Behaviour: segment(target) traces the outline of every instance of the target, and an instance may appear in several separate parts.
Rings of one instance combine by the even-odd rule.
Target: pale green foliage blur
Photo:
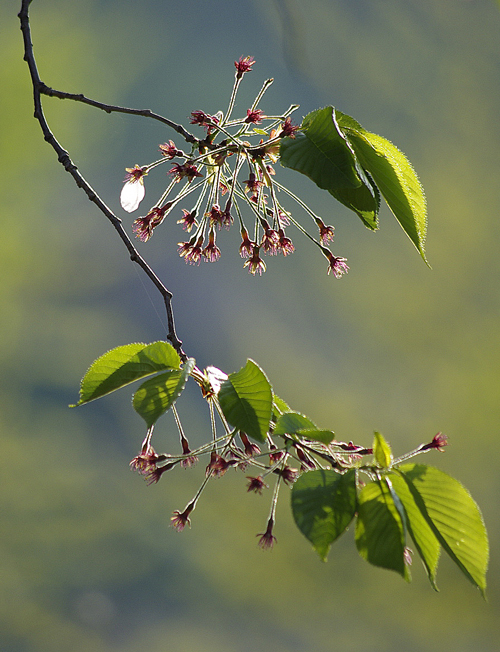
[[[180,232],[172,220],[142,250],[173,292],[178,331],[188,354],[228,372],[240,368],[248,356],[260,362],[274,381],[276,392],[323,427],[334,428],[340,438],[370,445],[374,429],[382,432],[396,455],[442,431],[451,438],[446,453],[424,458],[464,482],[483,509],[493,551],[499,546],[498,479],[496,460],[500,419],[500,271],[498,153],[500,146],[500,13],[494,3],[467,2],[339,1],[224,3],[204,1],[170,8],[159,2],[119,2],[35,0],[31,10],[34,42],[42,79],[49,85],[105,101],[150,108],[185,123],[191,110],[224,110],[232,82],[233,60],[248,53],[258,60],[248,81],[250,102],[265,77],[277,78],[262,107],[270,112],[295,101],[301,104],[300,114],[331,103],[397,144],[415,165],[426,192],[429,206],[428,258],[433,270],[427,269],[388,212],[381,212],[381,229],[376,235],[307,180],[283,170],[314,210],[336,226],[335,252],[348,258],[351,271],[340,282],[326,276],[324,263],[306,245],[285,260],[270,260],[263,279],[251,278],[241,267],[236,233],[225,234],[224,257],[215,266],[187,267],[175,252]],[[292,523],[285,495],[276,526],[277,545],[270,555],[257,550],[255,534],[264,530],[270,496],[247,495],[242,477],[231,473],[213,483],[193,516],[193,529],[179,534],[168,527],[171,510],[183,508],[198,486],[204,468],[167,474],[157,486],[147,487],[128,470],[128,462],[138,451],[144,427],[125,396],[71,411],[83,369],[103,351],[123,343],[161,339],[166,333],[117,236],[63,171],[32,118],[31,92],[14,4],[0,6],[1,216],[0,356],[2,372],[0,402],[1,454],[1,649],[10,652],[99,652],[147,650],[306,650],[325,652],[335,646],[356,652],[377,651],[497,650],[498,555],[492,554],[487,604],[443,558],[436,595],[416,564],[411,587],[394,575],[365,565],[349,541],[338,543],[326,566],[320,562]],[[152,160],[158,144],[174,134],[142,119],[108,115],[69,102],[43,100],[51,126],[88,179],[116,212],[125,167]],[[208,422],[201,399],[199,413],[180,400],[178,409],[193,440]],[[154,435],[168,450],[177,434],[167,416]],[[160,299],[146,286],[163,320]],[[293,30],[296,49],[289,44],[284,28]],[[147,205],[156,192],[148,186]],[[302,53],[297,61],[283,53]],[[243,90],[238,108],[246,109]]]

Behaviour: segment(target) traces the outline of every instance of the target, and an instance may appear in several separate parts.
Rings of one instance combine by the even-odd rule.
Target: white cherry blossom
[[[120,204],[124,210],[130,213],[135,211],[145,196],[145,190],[143,178],[145,174],[144,170],[139,166],[137,165],[133,168],[126,168],[127,174],[125,178],[125,182],[120,195]]]

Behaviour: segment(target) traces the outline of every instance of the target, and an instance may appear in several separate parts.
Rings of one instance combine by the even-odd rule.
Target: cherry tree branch
[[[121,219],[116,216],[85,179],[71,159],[68,153],[57,140],[52,132],[44,115],[41,98],[42,94],[51,95],[63,98],[75,99],[95,106],[108,112],[117,111],[150,117],[161,121],[175,129],[191,142],[197,141],[189,132],[184,132],[183,128],[147,110],[143,111],[110,106],[89,100],[82,95],[73,95],[52,90],[41,81],[34,56],[28,10],[32,0],[22,0],[21,10],[18,15],[20,20],[24,43],[24,59],[28,65],[33,86],[34,116],[39,122],[45,141],[52,146],[65,170],[71,174],[77,186],[83,190],[88,197],[112,224],[128,251],[132,261],[139,265],[153,283],[163,297],[167,314],[168,332],[167,337],[184,361],[187,357],[181,347],[182,341],[178,339],[176,332],[172,304],[173,295],[167,288],[137,250],[124,228]]]
[[[100,109],[109,114],[115,112],[128,114],[151,118],[156,120],[168,126],[178,132],[187,142],[195,144],[200,141],[182,126],[160,115],[153,112],[149,109],[135,109],[113,105],[110,105],[88,98],[82,94],[75,94],[57,90],[47,86],[42,82],[40,82],[39,92],[44,95],[61,99],[68,99],[80,102]]]

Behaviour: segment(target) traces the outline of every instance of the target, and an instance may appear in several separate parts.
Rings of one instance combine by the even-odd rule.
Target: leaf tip
[[[486,589],[487,587],[486,582],[486,578],[485,576],[481,579],[483,580],[480,585],[478,582],[473,582],[479,591],[481,595],[481,596],[485,602],[489,602],[486,593]]]
[[[328,555],[330,550],[330,546],[329,545],[326,549],[323,547],[319,548],[313,545],[314,550],[315,550],[319,557],[321,562],[326,563],[327,563],[328,559]]]

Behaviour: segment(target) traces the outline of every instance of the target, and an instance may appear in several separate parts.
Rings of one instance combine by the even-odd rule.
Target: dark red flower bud
[[[252,458],[254,455],[259,455],[261,451],[259,447],[255,444],[250,441],[245,433],[240,432],[240,438],[244,446],[245,454]]]
[[[243,74],[252,70],[252,67],[256,61],[250,56],[243,57],[242,55],[239,60],[234,62],[236,69],[236,78],[238,79],[242,78]]]
[[[255,173],[251,172],[248,180],[244,181],[246,187],[245,191],[250,191],[253,195],[257,195],[261,186],[264,185],[262,181],[256,179]]]
[[[157,467],[149,471],[145,478],[148,485],[154,484],[158,482],[163,474],[164,473],[170,470],[175,466],[176,462],[172,462],[161,467]]]
[[[272,255],[276,255],[278,251],[279,247],[279,233],[270,227],[266,220],[261,220],[262,225],[264,229],[264,233],[262,239],[262,245],[265,253]]]
[[[295,138],[295,132],[301,127],[297,125],[292,125],[290,116],[289,118],[288,116],[283,124],[281,132],[279,133],[279,137],[286,137]]]
[[[281,253],[286,256],[294,252],[295,249],[291,239],[285,236],[283,229],[278,230],[279,241],[277,245],[277,251]]]
[[[179,255],[185,259],[186,263],[193,264],[199,264],[201,260],[203,239],[203,236],[199,236],[199,237],[195,244],[193,244],[194,238],[193,238],[188,242],[178,243],[178,251]]]
[[[276,469],[274,472],[281,476],[284,482],[291,485],[295,482],[299,474],[298,470],[285,465],[282,469]]]
[[[295,444],[295,448],[298,457],[301,462],[301,471],[311,470],[315,470],[317,468],[316,464],[310,455],[299,446],[300,445]]]
[[[271,549],[276,541],[276,537],[274,537],[272,533],[274,524],[274,520],[271,516],[268,521],[266,532],[262,534],[257,534],[260,538],[258,544],[263,550]]]
[[[325,224],[320,218],[316,218],[316,222],[319,229],[320,239],[323,244],[327,244],[328,241],[334,241],[334,227],[325,225]]]
[[[242,238],[242,242],[239,248],[240,256],[248,258],[252,255],[255,244],[249,238],[248,233],[245,228],[242,228],[241,231]]]
[[[191,112],[191,117],[190,124],[197,124],[204,127],[207,131],[207,133],[210,133],[214,127],[219,121],[216,116],[211,116],[202,111],[199,110]]]
[[[183,178],[187,178],[190,183],[195,177],[202,177],[203,175],[198,171],[196,166],[187,162],[182,164],[175,163],[169,173],[173,176],[177,177],[176,181],[179,181]]]
[[[184,231],[191,232],[192,228],[197,226],[196,218],[196,211],[189,212],[185,209],[182,209],[184,215],[181,219],[177,221],[177,224],[181,224]]]
[[[177,510],[173,511],[173,515],[171,518],[171,526],[175,528],[179,532],[183,531],[187,523],[187,525],[191,526],[189,516],[194,508],[194,504],[190,503],[182,513]]]
[[[247,109],[247,116],[244,121],[245,123],[250,124],[250,123],[257,124],[261,123],[263,118],[265,118],[265,117],[262,110],[258,109],[255,110]]]
[[[261,274],[266,271],[266,266],[264,262],[260,257],[260,247],[253,245],[253,252],[251,257],[245,262],[243,267],[248,267],[248,271],[254,276],[257,272],[260,276]],[[240,250],[241,252],[241,245]]]
[[[130,469],[137,471],[143,475],[146,475],[156,468],[156,464],[159,458],[152,446],[149,446],[149,448],[138,455],[131,460],[130,465]]]
[[[173,204],[169,202],[162,207],[155,207],[145,216],[137,218],[133,223],[132,230],[141,241],[145,242],[149,240],[153,234],[154,229],[161,224]]]
[[[347,273],[349,269],[346,263],[346,259],[342,257],[336,257],[329,251],[325,254],[329,262],[328,270],[327,271],[329,275],[331,271],[337,279],[341,278],[343,274]]]
[[[171,139],[168,143],[160,144],[159,147],[160,150],[163,155],[164,156],[169,159],[172,159],[183,154],[183,152],[177,149],[174,142]]]
[[[420,450],[423,451],[434,449],[439,450],[437,451],[444,452],[444,447],[448,445],[448,439],[447,435],[443,434],[440,432],[436,434],[431,442],[422,446]]]
[[[284,453],[282,451],[278,451],[276,446],[273,444],[270,446],[271,452],[269,456],[271,465],[276,463],[280,460],[282,459]]]
[[[252,477],[254,476],[246,476],[249,481],[247,488],[247,493],[252,491],[256,493],[262,494],[263,488],[268,488],[268,486],[263,480],[262,476]]]
[[[216,246],[215,241],[215,233],[212,227],[209,234],[209,242],[202,251],[202,254],[206,262],[216,262],[220,258],[221,254],[220,249]]]
[[[221,229],[224,221],[224,217],[219,205],[218,204],[214,204],[211,209],[206,215],[209,219],[210,226],[217,226]]]
[[[237,460],[231,459],[232,460],[227,460],[213,451],[211,454],[211,458],[209,463],[206,469],[206,475],[209,476],[210,474],[216,477],[221,477],[225,474],[229,467],[237,464]]]

